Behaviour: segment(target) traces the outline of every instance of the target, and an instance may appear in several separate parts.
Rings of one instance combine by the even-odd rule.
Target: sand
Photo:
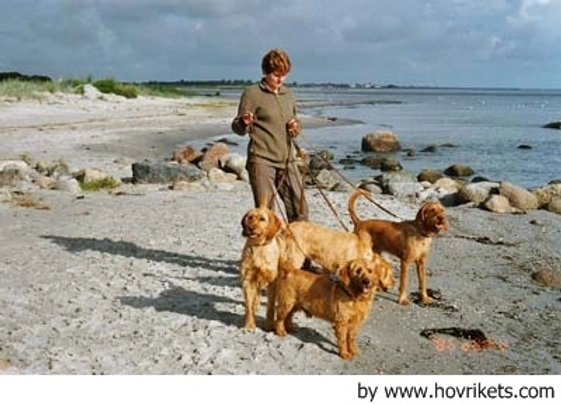
[[[8,201],[0,202],[0,374],[350,374],[354,375],[403,374],[561,374],[561,296],[559,287],[543,286],[531,278],[540,269],[560,270],[561,222],[558,215],[540,210],[520,215],[500,215],[465,205],[447,209],[451,229],[434,240],[429,259],[428,286],[442,297],[433,307],[397,305],[397,290],[378,293],[372,312],[358,335],[359,355],[350,362],[337,357],[334,334],[329,323],[299,314],[296,318],[300,330],[284,339],[259,329],[253,331],[243,330],[243,299],[237,270],[242,246],[240,218],[252,206],[249,184],[239,181],[225,186],[211,185],[188,191],[173,191],[162,185],[123,185],[119,193],[100,192],[75,194],[46,190],[28,191],[50,209],[46,210],[18,207]],[[232,101],[218,98],[171,100],[153,98],[89,100],[57,94],[47,101],[0,101],[0,159],[16,159],[25,154],[37,160],[64,159],[72,169],[99,167],[124,176],[129,175],[131,162],[148,158],[168,158],[178,143],[210,138],[227,132],[236,107]],[[481,330],[491,342],[484,348],[460,337],[439,334],[432,341],[421,335],[425,329],[454,328]],[[312,220],[334,228],[341,228],[319,191],[308,189]],[[418,204],[380,195],[377,200],[404,219],[414,217]],[[351,225],[345,209],[348,192],[326,193],[344,221]],[[357,208],[361,217],[386,216],[364,200]],[[418,285],[412,268],[409,292],[414,292]],[[259,325],[263,322],[264,304],[259,313]],[[398,262],[391,258],[397,276]]]

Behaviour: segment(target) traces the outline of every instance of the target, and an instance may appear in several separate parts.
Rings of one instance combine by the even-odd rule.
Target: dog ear
[[[350,283],[350,278],[351,266],[352,262],[348,262],[347,264],[342,267],[339,268],[336,273],[340,281],[344,284],[348,286]]]
[[[240,224],[243,230],[244,227],[244,224],[248,214],[248,212],[247,212],[242,216]]]
[[[283,224],[282,222],[274,212],[270,210],[266,210],[268,211],[268,224],[265,235],[267,240],[271,240],[274,238],[281,228]]]

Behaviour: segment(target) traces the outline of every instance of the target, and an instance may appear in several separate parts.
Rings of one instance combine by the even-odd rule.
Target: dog
[[[360,327],[369,314],[377,290],[390,290],[394,284],[393,273],[390,263],[379,255],[372,259],[355,259],[349,262],[335,274],[326,272],[317,274],[301,270],[293,266],[289,260],[281,259],[279,266],[279,273],[277,285],[277,315],[275,323],[275,334],[279,336],[286,336],[288,332],[293,332],[296,328],[292,320],[295,313],[302,310],[309,316],[314,316],[331,322],[336,336],[339,356],[344,359],[351,359],[360,352],[356,344],[356,336]]]
[[[248,210],[241,219],[242,235],[246,240],[242,251],[240,267],[240,274],[243,293],[245,310],[244,327],[248,329],[256,329],[255,317],[260,303],[260,296],[261,290],[266,289],[267,293],[267,307],[265,329],[272,330],[274,325],[276,294],[275,281],[277,277],[279,260],[285,248],[283,234],[284,224],[273,211],[265,207],[259,207]]]
[[[400,259],[400,282],[398,303],[404,305],[411,304],[406,292],[408,281],[408,270],[413,261],[416,265],[420,295],[423,304],[428,305],[432,303],[432,299],[427,295],[426,278],[426,262],[429,254],[432,238],[442,231],[448,230],[446,215],[442,205],[435,202],[428,202],[423,204],[418,211],[414,220],[409,220],[398,222],[374,219],[368,220],[360,220],[357,215],[355,209],[356,200],[363,195],[364,191],[356,190],[350,197],[348,201],[348,211],[354,226],[354,232],[362,239],[368,239],[372,249],[375,253],[387,252]]]
[[[368,242],[359,238],[355,233],[347,231],[341,231],[329,228],[307,221],[297,221],[287,224],[286,251],[286,257],[292,264],[298,268],[302,268],[306,258],[320,265],[323,269],[334,272],[347,265],[349,261],[359,258],[372,259],[374,255]]]

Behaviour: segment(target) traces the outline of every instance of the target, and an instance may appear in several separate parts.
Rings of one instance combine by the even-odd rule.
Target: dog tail
[[[360,222],[360,218],[357,216],[355,208],[356,200],[360,197],[368,193],[366,191],[359,189],[358,189],[353,192],[349,198],[348,203],[348,211],[351,219],[355,227]]]

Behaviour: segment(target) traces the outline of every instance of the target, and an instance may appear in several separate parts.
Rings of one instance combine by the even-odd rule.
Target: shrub
[[[112,93],[118,95],[124,96],[126,98],[134,98],[138,97],[138,93],[136,87],[130,84],[125,84],[118,82],[113,79],[109,78],[110,79],[104,79],[93,82],[93,84],[100,92],[105,93]]]
[[[112,177],[107,177],[102,179],[93,181],[88,181],[80,182],[80,186],[83,191],[95,192],[104,189],[113,189],[120,185],[119,181]]]

